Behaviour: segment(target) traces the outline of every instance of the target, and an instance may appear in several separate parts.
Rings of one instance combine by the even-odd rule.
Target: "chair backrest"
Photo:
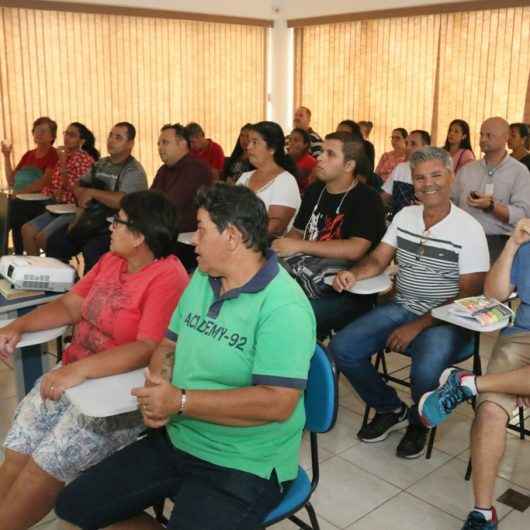
[[[309,374],[305,394],[306,428],[310,431],[318,433],[325,433],[332,429],[336,419],[338,402],[337,375],[334,363],[323,348],[318,344],[311,360]]]

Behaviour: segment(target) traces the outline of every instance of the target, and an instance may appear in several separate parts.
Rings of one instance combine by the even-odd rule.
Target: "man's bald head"
[[[491,154],[505,150],[510,133],[509,123],[504,119],[500,117],[493,117],[487,119],[482,123],[480,133],[480,146],[483,153],[487,154]]]

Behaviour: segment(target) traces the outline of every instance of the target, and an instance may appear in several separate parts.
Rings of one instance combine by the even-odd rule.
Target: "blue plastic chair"
[[[320,345],[317,345],[310,364],[310,368],[305,393],[306,429],[310,435],[312,471],[310,480],[305,470],[300,466],[296,479],[292,481],[285,493],[279,505],[268,514],[262,524],[264,528],[285,519],[291,520],[301,528],[305,530],[320,530],[315,511],[310,502],[310,498],[319,483],[319,470],[317,433],[325,433],[332,429],[336,420],[338,404],[337,375],[334,362]],[[158,522],[165,526],[168,520],[163,516],[164,503],[160,502],[153,506]],[[311,525],[309,525],[294,514],[304,507],[308,513]]]
[[[310,497],[317,487],[319,480],[319,470],[317,433],[326,433],[332,429],[336,420],[338,404],[337,375],[334,363],[321,346],[317,344],[315,352],[311,360],[310,369],[305,394],[306,428],[310,436],[312,471],[311,481],[305,470],[300,466],[296,479],[291,483],[280,504],[268,514],[263,523],[263,527],[267,527],[284,519],[289,519],[304,530],[320,530],[315,511],[310,502]],[[294,514],[303,508],[307,510],[311,525],[309,525]]]

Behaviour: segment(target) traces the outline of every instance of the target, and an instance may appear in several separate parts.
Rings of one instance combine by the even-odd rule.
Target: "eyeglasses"
[[[124,225],[128,227],[132,227],[134,223],[127,221],[123,220],[119,218],[118,214],[113,215],[115,216],[109,217],[107,218],[107,222],[111,223],[112,228],[117,228],[118,224]]]

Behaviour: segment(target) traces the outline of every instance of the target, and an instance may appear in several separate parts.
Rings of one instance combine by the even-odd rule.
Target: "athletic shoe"
[[[426,393],[421,398],[418,406],[418,410],[421,420],[426,427],[431,428],[437,426],[446,419],[456,406],[465,401],[471,400],[474,396],[473,392],[468,387],[461,385],[462,377],[474,374],[464,370],[453,368],[447,368],[442,374],[439,379],[440,385],[436,390]]]
[[[470,512],[462,530],[497,530],[498,527],[497,522],[497,517],[496,512],[494,507],[493,510],[493,517],[491,521],[487,521],[484,515],[479,512],[474,510]]]
[[[412,459],[420,457],[423,454],[427,440],[427,437],[429,430],[421,425],[409,425],[405,434],[398,445],[396,452],[397,456],[401,458]]]
[[[360,429],[357,435],[360,440],[364,442],[371,443],[379,442],[385,440],[390,433],[405,428],[408,424],[408,409],[405,404],[402,404],[401,410],[396,413],[392,412],[388,413],[376,413],[371,422]]]

